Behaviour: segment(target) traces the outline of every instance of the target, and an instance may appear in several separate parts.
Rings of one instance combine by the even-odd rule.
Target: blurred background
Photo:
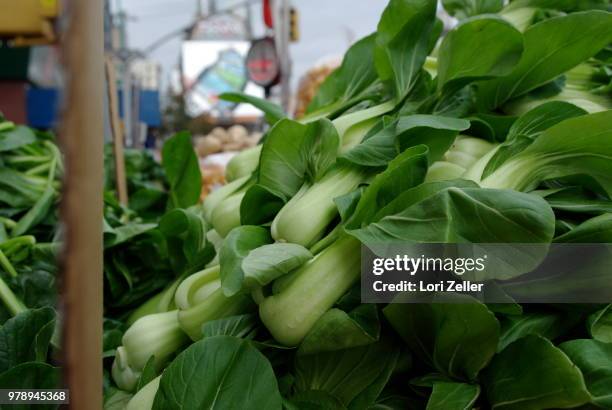
[[[378,17],[386,4],[386,0],[309,0],[105,0],[104,8],[107,91],[105,117],[105,137],[110,143],[117,132],[127,148],[147,149],[156,154],[164,139],[178,131],[189,130],[206,174],[212,184],[222,183],[223,166],[237,151],[255,145],[265,130],[261,113],[250,105],[225,102],[217,97],[222,92],[235,91],[269,99],[283,107],[286,112],[297,117],[301,116],[318,86],[340,62],[342,55],[353,42],[375,30]],[[19,27],[8,27],[6,22],[1,26],[23,35],[0,44],[0,111],[14,122],[45,130],[54,128],[58,122],[62,83],[60,55],[55,34],[61,3],[55,0],[23,0],[19,14],[23,19]],[[119,125],[113,128],[113,111],[117,112]]]

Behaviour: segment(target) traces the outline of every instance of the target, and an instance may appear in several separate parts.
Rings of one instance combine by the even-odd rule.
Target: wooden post
[[[105,60],[105,68],[107,84],[107,90],[109,106],[109,113],[113,143],[113,152],[115,167],[115,172],[116,186],[119,202],[123,205],[128,205],[128,195],[125,169],[124,146],[125,143],[123,129],[119,115],[118,102],[118,96],[116,84],[116,76],[115,67],[111,57],[107,56]]]
[[[66,5],[67,27],[61,38],[66,84],[63,115],[61,120],[60,139],[65,155],[66,167],[61,213],[65,229],[65,247],[62,259],[62,305],[64,316],[63,343],[65,382],[70,390],[70,409],[102,409],[102,348],[103,278],[102,274],[103,260],[102,224],[103,206],[103,107],[104,77],[103,0],[69,0]]]

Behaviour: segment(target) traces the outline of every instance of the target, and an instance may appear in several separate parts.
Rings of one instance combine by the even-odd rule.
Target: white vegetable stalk
[[[187,336],[180,328],[176,309],[169,312],[148,315],[137,320],[124,334],[122,340],[122,346],[118,347],[112,369],[113,378],[120,388],[127,391],[133,391],[142,370],[149,359],[153,357],[155,367],[159,372],[165,364],[188,340]]]
[[[482,159],[486,157],[486,161],[482,165],[482,169],[479,174],[480,176],[490,158],[496,150],[496,145],[481,139],[459,135],[451,147],[445,154],[442,160],[434,163],[429,169],[426,178],[426,182],[434,182],[459,178],[476,179],[465,176],[466,172],[481,163]]]
[[[538,158],[526,156],[511,159],[503,164],[491,174],[479,182],[482,188],[504,189],[510,189],[523,192],[529,191],[535,188],[542,178],[542,175],[547,175],[547,163],[552,163],[561,156],[552,155],[548,158]]]
[[[287,346],[295,346],[300,343],[318,319],[335,304],[338,299],[354,284],[360,279],[360,243],[352,237],[345,235],[305,264],[292,274],[291,281],[285,285],[279,293],[266,298],[259,304],[259,313],[262,321],[276,340]]]
[[[394,109],[395,105],[393,101],[387,101],[387,102],[362,110],[343,115],[333,120],[333,123],[341,140],[341,146],[348,144],[352,144],[357,145],[373,125],[381,116]],[[356,136],[351,136],[345,135],[349,132],[352,132],[351,128],[355,128],[355,132],[359,135],[361,135],[361,139]]]
[[[161,376],[159,376],[152,380],[144,386],[130,399],[125,408],[125,410],[151,410],[153,407],[154,400],[157,392],[159,388]]]
[[[240,225],[240,205],[246,193],[247,188],[246,187],[232,194],[221,201],[214,209],[211,220],[212,225],[214,229],[221,237],[225,237],[232,229]]]
[[[230,316],[246,313],[254,306],[250,296],[243,294],[238,294],[231,297],[225,296],[221,287],[220,272],[220,267],[217,265],[194,274],[185,279],[178,288],[175,295],[175,303],[179,307],[178,320],[182,329],[194,342],[202,337],[202,325],[208,321],[215,320]]]
[[[524,32],[532,23],[534,19],[537,9],[530,7],[523,7],[519,8],[509,9],[502,10],[499,14],[502,18],[512,24],[518,31]]]
[[[362,110],[343,115],[334,120],[333,123],[341,138],[349,128],[363,121],[379,117],[391,111],[395,107],[395,103],[392,101],[388,101],[378,105]]]
[[[356,124],[348,128],[342,137],[340,146],[339,150],[339,154],[343,154],[361,143],[363,139],[366,135],[374,126],[378,122],[379,118],[372,118],[374,119],[369,119]]]
[[[176,309],[174,302],[174,294],[181,280],[181,278],[177,279],[169,286],[161,292],[151,298],[131,313],[126,323],[131,326],[134,323],[139,319],[145,316],[157,313],[161,313]]]
[[[254,172],[258,165],[262,148],[263,145],[260,144],[242,151],[233,157],[226,166],[225,176],[226,182],[231,182],[250,175]]]
[[[603,95],[595,94],[591,92],[570,87],[566,87],[558,94],[545,98],[535,98],[528,96],[511,101],[503,106],[503,111],[509,115],[520,116],[533,109],[547,102],[554,101],[564,101],[575,105],[583,109],[589,113],[594,113],[606,111],[612,108],[612,98],[607,95]]]
[[[213,191],[206,197],[203,203],[203,209],[204,215],[206,220],[210,222],[212,219],[213,212],[217,206],[226,198],[242,187],[246,183],[250,177],[250,175],[248,175],[237,179]]]
[[[202,338],[202,327],[204,323],[226,317],[247,313],[253,308],[253,301],[249,295],[239,293],[230,297],[225,296],[221,287],[218,287],[203,300],[184,310],[179,311],[178,318],[181,328],[194,342]]]
[[[426,175],[425,182],[435,182],[456,179],[461,178],[464,173],[465,173],[466,169],[460,166],[450,162],[444,161],[437,161],[430,166],[428,170]]]
[[[272,237],[277,241],[294,243],[309,247],[322,238],[327,228],[337,214],[337,209],[333,199],[355,190],[359,185],[367,180],[367,174],[355,168],[345,167],[338,167],[332,169],[319,181],[310,186],[306,185],[282,208],[273,221],[271,229]]]
[[[432,77],[436,77],[437,76],[437,72],[438,66],[436,57],[428,56],[427,56],[423,67]]]
[[[219,274],[220,270],[219,264],[217,265],[193,274],[186,278],[178,287],[175,294],[175,303],[178,308],[183,310],[187,309],[196,304],[203,301],[221,286]]]
[[[501,145],[498,145],[488,153],[482,157],[476,162],[468,169],[467,169],[462,178],[474,181],[478,183],[481,181],[482,175],[488,163],[498,150]]]

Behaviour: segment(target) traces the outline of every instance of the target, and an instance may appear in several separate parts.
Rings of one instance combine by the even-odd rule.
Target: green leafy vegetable
[[[247,341],[227,336],[213,336],[196,343],[183,352],[167,369],[161,377],[158,393],[155,398],[153,409],[162,409],[166,410],[188,408],[235,408],[281,409],[282,402],[274,372],[268,360]],[[198,371],[207,368],[206,372]]]

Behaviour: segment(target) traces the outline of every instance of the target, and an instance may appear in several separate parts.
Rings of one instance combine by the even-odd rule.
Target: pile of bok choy
[[[186,157],[166,168],[170,185],[169,210],[153,229],[173,279],[122,321],[129,326],[116,346],[105,404],[108,409],[312,409],[530,409],[612,407],[612,305],[484,304],[466,295],[432,304],[361,304],[359,283],[361,244],[426,243],[612,243],[612,115],[610,95],[612,80],[612,17],[608,2],[552,2],[533,0],[465,2],[442,1],[447,11],[459,19],[459,24],[443,36],[434,0],[390,0],[374,33],[356,42],[347,52],[340,67],[324,82],[304,118],[292,120],[272,103],[241,94],[225,94],[225,99],[250,103],[262,110],[271,126],[261,145],[244,154],[246,166],[231,165],[230,182],[198,205],[189,189],[178,186],[198,177]],[[182,136],[176,136],[164,146],[164,159],[176,155]]]

